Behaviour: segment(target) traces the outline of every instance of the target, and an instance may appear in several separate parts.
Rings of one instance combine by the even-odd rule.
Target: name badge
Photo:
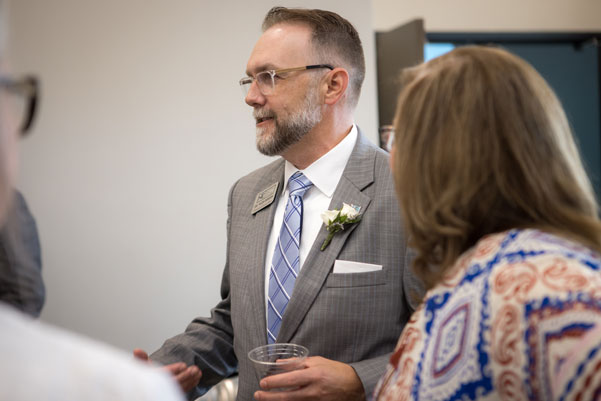
[[[279,183],[275,182],[267,188],[257,194],[252,209],[251,214],[255,214],[259,211],[270,205],[274,201],[277,191]]]

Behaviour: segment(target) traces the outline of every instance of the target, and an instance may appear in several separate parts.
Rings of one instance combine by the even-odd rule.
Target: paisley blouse
[[[583,246],[554,235],[535,230],[513,230],[484,237],[473,247],[462,255],[439,283],[426,294],[423,302],[407,324],[391,357],[386,373],[377,386],[374,395],[375,400],[534,400],[601,399],[601,264],[600,255]]]

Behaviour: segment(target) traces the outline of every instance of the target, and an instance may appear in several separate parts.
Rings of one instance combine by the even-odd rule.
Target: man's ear
[[[326,90],[324,96],[324,103],[329,105],[333,105],[337,103],[343,97],[346,92],[347,88],[349,84],[349,75],[346,69],[342,68],[335,68],[326,75]]]

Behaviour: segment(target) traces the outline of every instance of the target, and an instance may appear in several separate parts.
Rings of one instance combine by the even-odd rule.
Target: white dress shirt
[[[81,400],[94,401],[184,401],[183,395],[173,379],[161,369],[136,361],[131,355],[73,333],[33,320],[0,302],[0,401],[77,401]]]
[[[350,132],[343,140],[327,153],[303,170],[299,170],[289,162],[285,160],[285,168],[284,183],[286,187],[279,198],[269,239],[265,263],[265,304],[267,317],[267,303],[269,287],[269,278],[273,255],[283,220],[285,209],[289,196],[289,191],[287,187],[289,178],[297,171],[301,171],[314,185],[303,195],[303,215],[301,237],[299,251],[299,270],[300,270],[323,224],[320,214],[328,209],[333,195],[355,145],[357,137],[357,127],[353,125]]]

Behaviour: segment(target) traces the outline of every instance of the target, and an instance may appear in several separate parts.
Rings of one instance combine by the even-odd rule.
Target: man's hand
[[[183,362],[179,362],[161,367],[166,371],[171,374],[180,386],[184,393],[188,392],[198,385],[203,372],[196,366],[188,366]],[[141,349],[134,349],[133,354],[135,358],[146,362],[151,363],[147,353]]]
[[[263,391],[256,391],[254,396],[258,401],[290,400],[366,400],[365,393],[361,382],[354,369],[349,365],[320,357],[311,357],[306,360],[304,369],[294,371],[267,377],[261,380],[260,386]],[[295,390],[268,392],[269,389],[290,388]]]

